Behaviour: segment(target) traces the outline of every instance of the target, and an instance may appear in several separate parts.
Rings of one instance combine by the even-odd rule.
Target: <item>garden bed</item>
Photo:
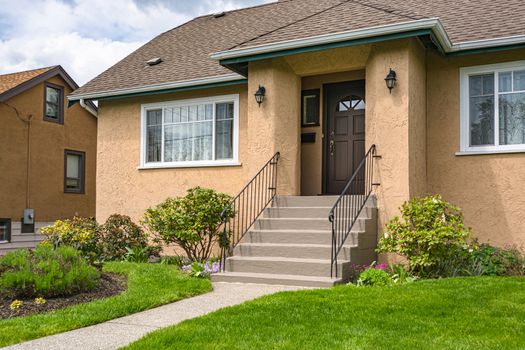
[[[26,316],[36,314],[62,309],[66,307],[109,297],[119,294],[126,290],[127,286],[127,278],[125,275],[106,272],[101,275],[100,285],[91,291],[68,296],[46,299],[44,304],[36,303],[34,299],[22,299],[23,305],[16,311],[10,310],[11,299],[5,300],[0,300],[0,319],[6,319],[16,317]]]

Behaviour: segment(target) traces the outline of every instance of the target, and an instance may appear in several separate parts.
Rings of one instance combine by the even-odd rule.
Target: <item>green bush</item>
[[[53,297],[69,295],[90,290],[97,286],[100,281],[100,272],[86,262],[79,251],[72,247],[62,246],[55,249],[50,244],[39,244],[34,251],[22,249],[11,252],[0,258],[0,294],[5,298]]]
[[[430,275],[433,271],[440,262],[448,260],[452,252],[456,251],[458,247],[467,247],[470,234],[470,230],[464,226],[462,213],[458,208],[445,201],[439,196],[429,196],[422,198],[415,198],[409,202],[405,202],[401,208],[402,218],[396,217],[388,223],[386,231],[378,244],[378,252],[397,253],[407,258],[411,270],[422,275]]]
[[[392,284],[391,276],[387,272],[382,269],[368,268],[359,275],[359,279],[357,281],[357,286],[386,286]]]
[[[215,190],[196,187],[188,190],[185,197],[169,198],[155,207],[147,209],[142,222],[150,231],[158,235],[163,242],[168,245],[175,243],[181,247],[192,261],[206,261],[210,256],[213,248],[220,236],[221,214],[232,199],[226,194],[216,192]]]
[[[97,243],[98,252],[100,260],[104,261],[121,260],[128,260],[129,250],[136,252],[140,252],[146,256],[146,262],[151,254],[155,256],[160,252],[160,247],[149,245],[147,234],[127,216],[117,214],[113,214],[108,218],[104,224],[99,226],[98,232]]]
[[[127,247],[135,251],[141,250],[149,256],[158,256],[161,249],[157,244],[150,243],[147,234],[127,216],[117,214],[113,214],[108,218],[104,224],[100,225],[92,218],[80,218],[76,217],[72,219],[62,220],[56,220],[53,225],[41,229],[41,231],[47,238],[43,241],[55,247],[66,246],[71,246],[81,251],[83,256],[87,258],[91,263],[98,261],[102,261],[125,260],[128,253]]]
[[[44,242],[50,244],[56,248],[62,246],[70,246],[81,251],[82,255],[89,259],[92,262],[96,260],[98,256],[98,225],[95,219],[91,218],[84,218],[74,217],[73,219],[59,220],[55,221],[52,225],[41,229],[41,233],[46,236]]]

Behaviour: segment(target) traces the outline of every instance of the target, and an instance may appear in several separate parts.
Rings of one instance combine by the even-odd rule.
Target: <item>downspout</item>
[[[98,113],[92,108],[86,104],[84,99],[80,99],[79,101],[82,108],[86,109],[89,113],[96,117],[98,117]]]

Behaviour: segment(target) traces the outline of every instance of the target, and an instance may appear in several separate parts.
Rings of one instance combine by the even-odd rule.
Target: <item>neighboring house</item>
[[[499,245],[522,245],[525,241],[525,6],[516,0],[483,0],[476,2],[405,0],[288,0],[214,15],[202,16],[160,35],[70,95],[70,101],[99,100],[97,216],[102,220],[115,211],[140,219],[145,209],[171,196],[182,195],[189,186],[206,186],[235,195],[276,151],[280,152],[277,195],[339,195],[371,146],[376,145],[376,156],[367,162],[367,170],[373,162],[373,188],[378,210],[376,230],[380,232],[388,220],[399,213],[400,204],[413,197],[435,192],[463,209],[466,223],[480,240]],[[312,229],[317,214],[329,230],[328,211],[336,197],[288,201],[284,206],[325,207],[320,215],[311,208],[292,214],[293,208],[286,213],[296,219],[304,216],[312,220],[303,228],[298,221],[287,229]],[[264,260],[276,252],[263,237],[267,230],[261,229],[259,240],[253,238],[251,248],[263,252],[258,258],[277,270],[292,262],[285,259],[304,247],[289,244],[305,242],[288,238],[287,255]],[[235,263],[247,267],[254,259],[239,256]],[[264,86],[264,100],[259,104],[253,94]],[[385,83],[396,85],[390,90]],[[236,271],[250,273],[241,267]]]
[[[19,247],[33,247],[40,239],[38,229],[57,219],[68,218],[75,216],[93,217],[95,213],[96,136],[97,132],[96,106],[89,102],[84,108],[77,104],[68,108],[66,96],[79,87],[60,66],[55,66],[10,74],[0,75],[0,191],[1,195],[0,208],[0,253]]]

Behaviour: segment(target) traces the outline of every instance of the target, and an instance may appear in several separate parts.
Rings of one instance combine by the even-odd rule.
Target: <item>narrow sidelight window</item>
[[[11,238],[11,220],[9,219],[4,218],[0,218],[0,243],[6,243],[10,242]]]
[[[69,193],[84,193],[85,181],[85,153],[79,151],[65,150],[65,171],[64,188],[64,192]]]
[[[64,91],[63,87],[54,84],[46,83],[44,89],[45,93],[44,100],[44,120],[48,121],[62,124],[64,119],[63,120]]]

